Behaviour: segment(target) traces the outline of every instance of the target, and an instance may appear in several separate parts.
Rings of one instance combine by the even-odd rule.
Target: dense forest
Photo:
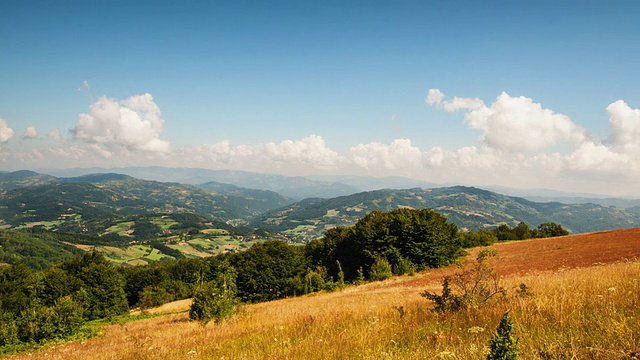
[[[223,274],[234,274],[238,299],[243,302],[261,302],[323,290],[334,290],[347,284],[385,279],[395,274],[410,274],[418,270],[441,267],[450,264],[463,253],[463,248],[489,244],[501,240],[563,235],[567,232],[557,224],[547,223],[531,230],[525,222],[512,229],[505,225],[492,230],[464,233],[440,214],[430,210],[397,209],[389,212],[373,211],[352,226],[331,228],[324,237],[301,246],[274,240],[258,243],[244,252],[226,253],[206,258],[156,262],[148,266],[118,267],[98,253],[79,254],[69,243],[80,243],[83,237],[76,235],[63,235],[42,230],[1,231],[1,254],[7,265],[0,268],[0,346],[6,351],[20,345],[70,337],[82,332],[87,321],[113,317],[127,313],[130,308],[148,308],[179,299],[192,297],[199,286],[216,280]],[[56,239],[55,244],[68,251],[52,256],[46,240]],[[135,229],[142,231],[144,226]]]

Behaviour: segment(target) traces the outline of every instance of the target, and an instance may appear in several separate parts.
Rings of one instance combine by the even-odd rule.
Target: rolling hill
[[[309,198],[296,202],[272,190],[252,189],[210,180],[197,186],[137,179],[127,175],[112,173],[83,175],[71,178],[57,178],[32,172],[0,173],[0,184],[5,184],[0,193],[0,223],[6,228],[29,226],[41,226],[48,229],[95,235],[103,234],[118,223],[134,221],[133,216],[178,214],[187,213],[201,216],[204,222],[211,221],[217,224],[225,224],[228,231],[234,226],[265,230],[281,238],[301,242],[322,236],[328,228],[351,225],[372,210],[387,211],[401,207],[430,208],[443,215],[462,229],[475,229],[490,228],[502,224],[513,226],[524,220],[532,228],[546,222],[555,222],[574,233],[640,226],[640,207],[621,208],[590,203],[582,204],[564,204],[556,202],[535,202],[476,188],[459,186],[438,188],[388,189],[364,192],[332,198]],[[219,172],[231,181],[236,172]],[[253,179],[273,181],[277,178],[261,176]]]
[[[496,226],[503,223],[514,226],[523,221],[534,227],[546,222],[556,222],[574,233],[633,227],[640,226],[640,208],[636,207],[625,209],[588,204],[537,203],[520,198],[507,196],[484,190],[470,187],[457,186],[434,189],[380,190],[329,199],[307,199],[285,207],[267,212],[251,223],[251,227],[260,227],[275,232],[280,232],[299,239],[310,239],[319,236],[330,227],[351,225],[367,213],[374,210],[388,211],[399,207],[422,208],[430,208],[441,214],[462,229],[478,229]]]
[[[7,228],[39,225],[52,229],[97,235],[120,220],[136,215],[151,214],[193,213],[219,223],[230,223],[239,224],[267,210],[289,204],[291,200],[272,192],[235,188],[231,189],[218,187],[219,193],[202,188],[174,183],[164,183],[142,180],[119,174],[94,174],[71,178],[47,178],[46,183],[40,184],[42,175],[35,173],[21,178],[22,182],[28,184],[23,187],[13,187],[3,190],[0,194],[0,218]]]

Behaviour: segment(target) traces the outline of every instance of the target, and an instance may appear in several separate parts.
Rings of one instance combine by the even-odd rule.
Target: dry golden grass
[[[486,356],[488,342],[504,312],[509,309],[515,322],[522,359],[628,359],[632,351],[640,351],[640,262],[636,260],[621,260],[607,264],[568,268],[566,261],[551,269],[548,258],[542,259],[545,269],[536,270],[537,257],[533,256],[528,261],[530,271],[522,271],[519,267],[503,278],[503,285],[510,289],[508,298],[478,309],[471,309],[454,314],[439,315],[430,311],[431,304],[418,294],[425,289],[437,292],[443,275],[455,271],[453,267],[356,287],[339,291],[246,306],[233,318],[220,324],[211,323],[205,327],[187,320],[187,313],[176,314],[105,327],[103,336],[83,342],[45,348],[30,355],[14,356],[18,359],[319,359],[481,359]],[[516,244],[500,244],[496,268],[507,267],[520,256]],[[521,283],[526,283],[533,295],[517,297],[514,290]],[[568,237],[567,244],[577,240]],[[550,245],[539,239],[541,246]],[[562,250],[552,245],[553,252]],[[617,259],[628,257],[621,253]]]
[[[192,299],[184,299],[161,305],[161,306],[153,308],[144,310],[144,314],[145,313],[152,314],[171,314],[183,312],[188,311],[192,303]],[[141,315],[143,312],[139,309],[135,309],[130,312],[130,315]]]

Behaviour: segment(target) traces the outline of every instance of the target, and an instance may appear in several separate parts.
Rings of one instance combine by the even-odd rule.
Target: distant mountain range
[[[196,185],[211,182],[230,184],[240,187],[277,192],[283,196],[297,200],[312,197],[328,198],[356,193],[360,191],[358,188],[338,182],[328,181],[318,181],[303,177],[289,177],[280,175],[255,173],[242,171],[222,170],[212,170],[191,168],[141,167],[107,168],[91,168],[60,170],[43,170],[43,172],[59,177],[75,177],[89,174],[110,172],[128,175],[135,178],[153,181],[166,182],[173,182],[191,185]]]
[[[434,189],[378,190],[329,199],[307,199],[285,207],[269,211],[251,223],[251,227],[262,227],[269,230],[287,233],[298,236],[317,237],[330,227],[351,225],[367,213],[374,210],[388,211],[399,207],[422,208],[431,208],[462,228],[477,229],[494,227],[504,223],[513,226],[524,220],[532,228],[546,222],[555,222],[575,233],[640,226],[640,207],[626,208],[607,207],[595,204],[564,204],[556,202],[533,202],[522,198],[503,195],[488,191],[471,187],[454,186]],[[297,234],[292,234],[291,229],[298,229]]]
[[[294,201],[274,192],[264,190],[244,189],[234,186],[217,186],[217,191],[205,190],[216,186],[212,183],[202,184],[203,188],[175,183],[166,183],[136,179],[127,175],[110,173],[85,175],[69,178],[56,178],[52,176],[29,172],[0,174],[0,219],[9,227],[44,224],[54,229],[84,233],[99,234],[105,227],[119,221],[124,217],[143,214],[193,213],[223,223],[249,219],[271,209],[283,206]]]
[[[574,233],[640,226],[640,207],[634,204],[634,200],[617,199],[625,207],[614,203],[599,205],[595,200],[612,202],[612,199],[590,199],[587,203],[565,204],[558,202],[538,202],[471,187],[456,186],[429,188],[433,184],[397,177],[386,178],[348,177],[289,177],[233,171],[217,171],[197,169],[125,168],[130,173],[145,173],[147,178],[169,178],[192,182],[206,180],[195,184],[138,179],[129,175],[111,172],[94,174],[86,174],[90,169],[75,169],[64,172],[75,177],[61,177],[28,171],[0,173],[0,219],[6,228],[40,225],[50,229],[95,234],[100,234],[131,216],[155,214],[194,214],[209,222],[266,230],[297,241],[306,240],[321,236],[328,228],[353,224],[371,210],[386,211],[401,207],[430,208],[442,214],[461,228],[476,229],[491,227],[504,223],[514,226],[523,220],[533,227],[545,222],[557,222]],[[385,185],[391,185],[399,188],[352,192],[359,188],[373,189]],[[316,194],[300,201],[301,194]],[[327,197],[334,193],[347,193],[346,195]],[[298,194],[289,198],[282,193]],[[401,187],[419,185],[409,189]]]
[[[161,182],[175,182],[183,184],[197,185],[209,182],[215,182],[234,185],[244,188],[274,191],[284,196],[298,201],[308,198],[331,198],[355,194],[361,192],[385,189],[433,188],[454,186],[463,184],[438,184],[396,176],[378,178],[366,176],[332,175],[317,175],[302,177],[292,177],[273,174],[263,174],[245,171],[225,170],[214,170],[194,168],[174,168],[154,166],[150,167],[98,168],[52,169],[44,169],[39,172],[57,177],[76,177],[84,175],[99,173],[112,173],[125,174],[135,178]],[[640,199],[616,198],[596,194],[572,193],[543,189],[517,189],[500,186],[488,186],[483,188],[502,194],[519,197],[538,202],[560,202],[570,204],[584,204],[589,203],[626,208],[640,206]]]

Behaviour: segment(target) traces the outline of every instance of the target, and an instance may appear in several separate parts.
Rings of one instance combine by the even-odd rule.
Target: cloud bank
[[[526,188],[547,188],[568,191],[640,196],[640,159],[640,110],[633,108],[621,99],[603,109],[603,118],[609,115],[610,136],[606,139],[597,139],[568,116],[544,107],[530,98],[501,93],[489,104],[478,98],[449,97],[438,89],[429,89],[425,99],[426,105],[444,112],[460,113],[460,121],[471,132],[479,133],[477,142],[458,148],[449,148],[444,144],[421,150],[414,139],[395,139],[389,143],[373,142],[351,145],[348,151],[340,153],[330,148],[322,135],[313,134],[303,138],[254,145],[234,144],[228,140],[195,146],[177,147],[162,139],[165,124],[160,109],[150,94],[136,95],[123,100],[101,97],[94,101],[70,131],[71,139],[65,139],[57,128],[48,132],[47,146],[29,151],[5,154],[5,160],[26,164],[54,164],[59,167],[98,166],[102,167],[160,165],[179,167],[195,167],[277,173],[288,175],[339,174],[382,176],[396,175],[410,177],[438,183],[460,183],[479,186],[496,185]],[[4,120],[0,118],[0,143],[7,143],[15,134]],[[37,137],[36,130],[27,128],[24,138]]]

